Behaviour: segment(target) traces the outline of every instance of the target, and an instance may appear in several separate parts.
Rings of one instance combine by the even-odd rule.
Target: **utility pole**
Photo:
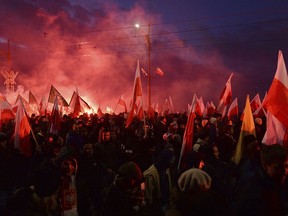
[[[147,52],[148,58],[148,89],[147,87],[148,91],[148,111],[151,107],[151,44],[150,27],[150,22],[148,22],[148,32],[146,36],[147,45],[148,53]]]

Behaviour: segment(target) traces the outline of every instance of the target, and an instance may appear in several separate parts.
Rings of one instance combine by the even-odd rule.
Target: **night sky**
[[[263,1],[257,0],[223,1],[162,0],[144,1],[121,0],[117,1],[107,0],[100,1],[94,0],[0,0],[0,70],[7,68],[7,41],[10,40],[11,58],[13,67],[19,73],[15,80],[17,84],[17,92],[5,95],[12,104],[19,93],[28,100],[28,90],[32,92],[39,101],[42,99],[47,100],[51,84],[69,101],[73,93],[77,88],[81,97],[96,109],[100,105],[103,111],[108,106],[114,109],[122,93],[127,105],[131,99],[137,59],[144,70],[148,71],[148,53],[147,44],[148,26],[150,23],[151,59],[151,103],[162,105],[170,95],[178,111],[183,111],[190,104],[194,94],[203,98],[204,103],[212,100],[214,104],[218,104],[220,95],[230,74],[234,73],[232,80],[232,96],[238,98],[240,110],[244,108],[244,102],[248,93],[251,100],[258,92],[262,100],[270,86],[276,70],[278,51],[282,50],[285,60],[288,59],[288,1]],[[147,104],[147,78],[141,75],[145,103]],[[162,77],[154,73],[158,66],[166,74]],[[135,22],[141,24],[139,29],[134,27]],[[0,92],[5,93],[4,84],[0,88]],[[4,83],[4,77],[0,76],[0,82]],[[116,112],[122,111],[120,106]]]

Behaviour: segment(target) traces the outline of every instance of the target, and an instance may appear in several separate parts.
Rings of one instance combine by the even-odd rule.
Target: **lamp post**
[[[151,45],[150,28],[150,22],[148,22],[148,31],[146,35],[145,36],[146,41],[147,45],[147,49],[148,65],[148,73],[147,71],[148,82],[147,86],[148,92],[148,111],[151,107]],[[136,28],[140,28],[140,26],[139,24],[135,24],[135,25]]]
[[[147,56],[148,54],[148,110],[150,110],[151,106],[151,46],[150,29],[150,21],[148,24],[148,34],[146,36],[147,45],[148,51]]]

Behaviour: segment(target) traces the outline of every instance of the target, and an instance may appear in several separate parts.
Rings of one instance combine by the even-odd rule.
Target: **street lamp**
[[[151,106],[151,45],[150,28],[150,22],[148,22],[148,30],[147,35],[145,35],[147,45],[148,65],[148,74],[147,72],[148,80],[148,87],[147,85],[148,93],[148,111],[150,110]],[[136,29],[137,28],[140,28],[140,26],[139,24],[135,24]]]

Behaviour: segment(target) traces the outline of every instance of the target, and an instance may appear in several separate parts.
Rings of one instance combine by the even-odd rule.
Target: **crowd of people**
[[[30,137],[32,156],[26,157],[13,145],[14,121],[2,122],[0,136],[0,168],[1,172],[0,185],[0,215],[9,216],[21,215],[42,216],[76,215],[83,216],[108,216],[112,215],[139,216],[183,216],[190,215],[269,216],[288,216],[288,151],[284,146],[278,143],[269,146],[261,143],[265,130],[265,118],[255,118],[256,135],[246,135],[243,140],[243,154],[238,165],[231,160],[234,155],[241,128],[241,120],[240,116],[231,120],[215,115],[205,118],[197,116],[194,121],[193,138],[193,147],[185,158],[185,166],[178,166],[181,155],[182,144],[187,118],[187,113],[168,114],[151,118],[146,118],[145,122],[135,118],[129,127],[125,127],[126,118],[123,113],[117,115],[107,114],[103,116],[84,114],[78,117],[63,114],[60,129],[56,134],[49,132],[49,115],[36,116],[32,115],[29,120],[32,130]]]

